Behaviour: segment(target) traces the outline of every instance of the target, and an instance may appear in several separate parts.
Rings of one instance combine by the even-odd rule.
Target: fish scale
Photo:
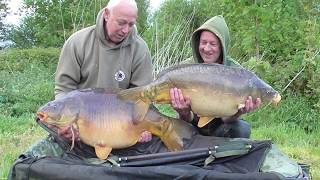
[[[281,95],[252,72],[238,67],[234,67],[217,64],[201,64],[184,64],[169,68],[161,72],[153,82],[144,86],[129,89],[118,92],[118,97],[123,100],[131,101],[137,103],[146,104],[143,105],[147,110],[150,104],[154,103],[171,104],[170,89],[175,87],[181,90],[184,96],[189,98],[191,102],[191,110],[199,116],[200,118],[198,126],[202,127],[211,121],[216,118],[231,116],[238,112],[240,107],[244,107],[244,105],[246,100],[250,95],[253,99],[260,98],[263,103],[274,102],[276,105],[281,99]]]
[[[44,123],[49,124],[53,124],[59,127],[66,124],[62,122],[62,115],[64,120],[70,126],[74,123],[78,124],[80,138],[85,143],[94,147],[98,158],[102,159],[106,159],[113,148],[119,149],[126,148],[135,144],[140,137],[142,132],[147,130],[155,135],[159,136],[170,151],[177,151],[183,149],[183,141],[184,135],[180,136],[173,128],[169,128],[173,122],[169,117],[162,116],[153,109],[147,111],[147,115],[134,103],[118,99],[116,93],[118,90],[111,89],[93,88],[94,89],[76,90],[71,92],[62,98],[50,102],[40,108],[37,112],[38,118]],[[179,130],[179,126],[175,129]]]

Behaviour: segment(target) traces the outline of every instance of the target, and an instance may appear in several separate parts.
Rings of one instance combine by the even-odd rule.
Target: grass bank
[[[0,73],[0,155],[0,178],[6,179],[9,170],[16,158],[38,140],[45,137],[47,133],[38,126],[35,121],[35,112],[41,105],[53,98],[53,85],[55,68],[58,58],[58,50],[45,50],[40,49],[28,51],[0,52],[0,63],[6,66],[1,66]],[[298,95],[286,95],[283,99],[281,105],[277,107],[267,107],[243,117],[250,122],[253,128],[252,139],[261,140],[271,140],[290,157],[301,163],[305,163],[311,165],[311,170],[314,179],[320,179],[320,151],[319,112],[314,111],[306,98]],[[171,108],[162,108],[163,112],[170,115],[174,115]]]

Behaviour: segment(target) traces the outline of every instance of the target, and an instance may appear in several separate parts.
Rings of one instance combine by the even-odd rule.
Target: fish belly
[[[79,131],[80,137],[83,142],[92,146],[100,145],[104,145],[116,149],[129,147],[135,144],[140,137],[143,130],[135,127],[133,127],[132,123],[120,121],[117,123],[110,123],[107,126],[108,123],[102,124],[104,123],[89,123],[85,121],[81,121],[83,122],[79,122]]]
[[[233,94],[214,90],[206,91],[203,89],[185,89],[182,93],[189,97],[192,103],[191,106],[193,112],[201,116],[208,117],[224,117],[234,115],[238,110],[239,104],[243,103],[244,102],[244,98]]]

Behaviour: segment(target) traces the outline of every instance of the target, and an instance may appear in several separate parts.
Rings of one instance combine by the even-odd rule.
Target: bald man
[[[125,89],[144,85],[152,81],[152,68],[150,52],[146,43],[139,35],[135,26],[138,14],[137,3],[133,0],[110,0],[106,7],[101,10],[97,16],[96,25],[85,28],[71,35],[64,45],[60,57],[56,72],[55,81],[55,99],[60,98],[72,90],[98,87],[103,88],[118,88]],[[67,128],[58,130],[59,135],[71,140],[72,134],[69,127]],[[150,132],[144,132],[138,142],[147,142],[151,140],[152,136]],[[78,132],[76,131],[76,137],[78,137]]]
[[[124,89],[144,85],[152,81],[152,68],[150,52],[146,43],[139,35],[135,26],[138,12],[137,6],[135,0],[110,0],[106,8],[100,11],[97,17],[96,25],[85,28],[71,35],[64,45],[61,54],[57,68],[55,80],[55,99],[59,98],[72,90],[97,87],[111,87]]]

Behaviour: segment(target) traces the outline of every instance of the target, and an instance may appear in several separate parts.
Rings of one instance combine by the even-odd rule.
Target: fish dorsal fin
[[[122,100],[127,100],[132,102],[136,102],[135,101],[142,98],[141,95],[145,90],[146,87],[142,86],[138,87],[137,87],[126,89],[124,89],[120,91],[117,93],[117,97]]]
[[[104,145],[96,145],[95,148],[95,152],[98,158],[102,160],[108,159],[107,158],[112,150],[112,148],[110,147],[108,147]]]
[[[202,128],[203,127],[213,120],[215,118],[213,117],[200,117],[199,121],[198,122],[198,127]]]
[[[184,68],[190,66],[195,65],[197,64],[177,64],[179,65],[175,65],[167,68],[163,70],[156,75],[156,79],[157,79],[167,73],[176,69],[180,68]]]
[[[139,99],[139,100],[136,101],[134,105],[133,120],[133,124],[136,125],[143,120],[149,109],[150,103],[147,103]]]
[[[192,62],[194,63],[184,63],[176,65],[174,65],[163,70],[156,75],[156,79],[157,79],[171,71],[173,71],[177,69],[182,70],[180,69],[188,68],[192,68],[197,67],[204,68],[208,66],[213,66],[217,67],[216,69],[226,68],[227,67],[229,69],[238,69],[242,70],[244,68],[230,66],[226,66],[221,64],[213,63],[196,63]]]

